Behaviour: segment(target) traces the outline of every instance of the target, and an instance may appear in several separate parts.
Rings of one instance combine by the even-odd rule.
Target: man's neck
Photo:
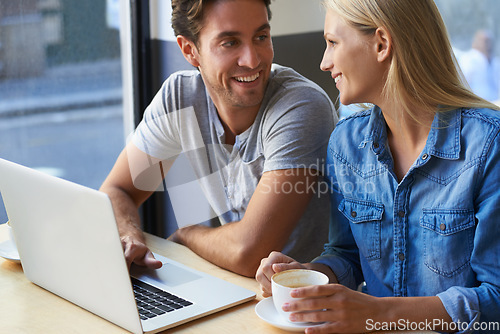
[[[219,118],[223,126],[225,133],[225,143],[230,145],[234,145],[236,136],[242,133],[252,126],[255,120],[260,109],[260,105],[258,106],[243,108],[220,108],[216,106]]]

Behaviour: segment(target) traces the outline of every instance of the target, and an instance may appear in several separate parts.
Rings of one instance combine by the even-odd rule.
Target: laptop
[[[109,197],[104,193],[4,160],[0,159],[0,190],[16,242],[25,275],[31,282],[133,333],[155,333],[248,301],[256,298],[254,292],[186,266],[158,254],[154,256],[163,262],[163,267],[155,271],[135,266],[128,270]],[[135,296],[146,297],[146,301],[136,301]]]

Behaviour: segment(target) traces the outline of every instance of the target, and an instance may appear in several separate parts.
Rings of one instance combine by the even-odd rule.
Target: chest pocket
[[[359,200],[349,199],[344,198],[339,205],[338,209],[350,222],[352,232],[361,253],[367,260],[371,260],[380,259],[381,255],[381,221],[383,216],[384,210],[383,204]]]
[[[433,271],[445,277],[452,277],[470,265],[470,260],[473,248],[475,225],[474,213],[473,210],[464,210],[424,209],[420,224],[423,234],[424,260],[427,267]]]

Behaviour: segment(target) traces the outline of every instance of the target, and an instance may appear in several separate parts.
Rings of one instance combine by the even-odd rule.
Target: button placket
[[[408,199],[407,193],[412,183],[412,177],[408,176],[398,185],[394,198],[393,218],[394,224],[393,232],[394,244],[394,290],[395,296],[405,296],[407,292],[406,290],[407,268],[408,263],[407,252],[407,234],[408,225],[407,218],[409,215],[407,203]]]

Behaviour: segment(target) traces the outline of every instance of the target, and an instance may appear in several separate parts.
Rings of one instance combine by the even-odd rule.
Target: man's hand
[[[162,262],[155,259],[151,251],[143,242],[133,238],[129,236],[122,236],[120,239],[123,247],[126,260],[128,268],[130,269],[132,263],[152,269],[157,269],[162,266]]]
[[[118,158],[113,168],[99,190],[108,195],[111,201],[116,219],[118,229],[128,268],[134,263],[140,266],[144,266],[153,269],[159,269],[162,265],[161,261],[155,259],[151,251],[147,248],[141,227],[140,218],[138,214],[138,207],[153,193],[151,191],[142,190],[136,187],[136,183],[143,185],[147,190],[149,186],[155,189],[152,184],[156,185],[161,181],[161,177],[155,177],[155,175],[160,174],[157,169],[158,164],[154,164],[149,171],[144,167],[143,171],[141,166],[149,166],[148,163],[154,160],[130,143],[122,152]],[[131,172],[131,168],[135,170],[136,177],[132,177]],[[164,168],[170,167],[168,163],[165,163]],[[133,163],[129,165],[129,156]]]
[[[262,259],[261,263],[257,271],[256,275],[256,279],[260,284],[262,292],[263,297],[268,297],[272,295],[271,288],[271,278],[275,273],[291,269],[307,269],[304,265],[285,255],[279,252],[274,251],[266,258]]]

